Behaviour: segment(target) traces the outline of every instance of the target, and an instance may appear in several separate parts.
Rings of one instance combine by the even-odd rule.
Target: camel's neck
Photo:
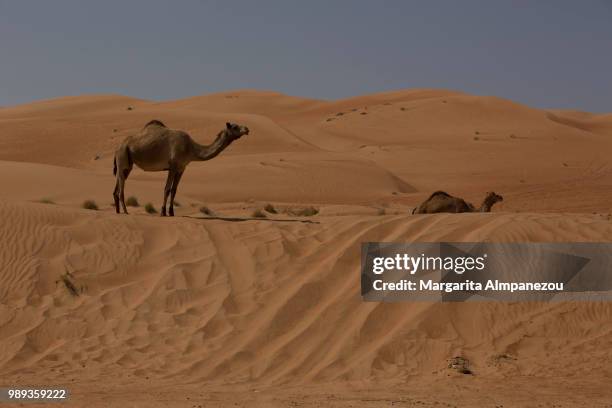
[[[479,208],[479,212],[490,212],[492,207],[494,203],[490,200],[486,198],[485,199]]]
[[[194,161],[204,161],[209,160],[215,157],[225,149],[230,143],[226,136],[225,131],[221,131],[217,136],[215,140],[212,144],[208,145],[201,145],[194,142]]]

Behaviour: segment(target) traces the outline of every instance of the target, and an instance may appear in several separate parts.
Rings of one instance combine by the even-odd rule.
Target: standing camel
[[[167,128],[161,121],[152,120],[136,135],[127,137],[115,153],[113,172],[116,176],[116,186],[113,194],[116,212],[120,213],[119,203],[121,203],[124,213],[128,214],[124,198],[124,186],[134,163],[144,171],[169,171],[164,191],[164,198],[160,216],[166,216],[166,205],[169,193],[170,197],[169,215],[174,216],[174,200],[179,182],[187,165],[193,161],[204,161],[214,158],[234,141],[249,133],[249,129],[245,126],[234,124],[228,122],[223,130],[219,132],[213,143],[209,145],[201,145],[194,141],[186,132]]]
[[[450,213],[479,212],[490,212],[493,205],[499,201],[503,201],[503,197],[493,192],[488,192],[481,206],[477,208],[473,205],[460,198],[452,196],[444,191],[436,191],[418,207],[413,210],[412,214]]]

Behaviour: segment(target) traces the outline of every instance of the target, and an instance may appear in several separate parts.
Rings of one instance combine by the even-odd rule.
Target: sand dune
[[[612,240],[612,170],[607,152],[612,149],[612,116],[578,112],[538,110],[506,100],[439,90],[387,92],[337,101],[319,101],[260,91],[236,91],[163,102],[104,95],[70,97],[0,109],[0,266],[0,374],[5,384],[66,384],[73,392],[73,406],[284,406],[299,404],[310,406],[437,406],[442,403],[461,406],[529,406],[533,399],[558,406],[580,406],[589,396],[589,406],[606,406],[612,399],[608,384],[611,377],[612,307],[605,303],[364,304],[359,294],[360,242],[368,241],[606,242]],[[210,162],[190,164],[179,190],[177,218],[161,218],[134,207],[130,216],[116,215],[111,205],[113,150],[122,139],[154,118],[188,131],[201,143],[211,141],[227,120],[249,125],[252,132]],[[433,191],[443,189],[478,203],[490,189],[506,197],[490,214],[435,215],[411,216],[410,210]],[[135,170],[127,181],[127,194],[160,207],[165,174]],[[460,354],[471,359],[474,377],[447,371],[447,358]],[[314,206],[319,212],[314,217],[295,216],[287,209]],[[270,202],[280,211],[255,220],[252,213]],[[80,209],[85,199],[97,201],[100,211]],[[208,205],[216,214],[205,217],[198,209]]]
[[[361,241],[473,241],[485,239],[504,242],[601,241],[612,238],[612,223],[602,216],[554,214],[515,214],[416,216],[412,215],[329,217],[318,224],[285,223],[270,221],[232,222],[191,218],[162,219],[144,216],[118,216],[45,204],[3,203],[0,210],[7,220],[0,228],[3,246],[0,250],[3,347],[0,357],[4,379],[15,382],[34,375],[38,382],[61,383],[76,377],[85,384],[97,381],[141,382],[151,379],[160,384],[202,382],[211,386],[238,382],[268,387],[280,384],[365,381],[407,381],[416,376],[446,381],[446,358],[459,353],[469,358],[478,377],[497,379],[518,374],[541,380],[567,378],[558,365],[571,366],[571,377],[597,376],[602,379],[610,377],[609,355],[612,309],[606,304],[390,304],[362,303],[359,293],[359,254]],[[74,295],[61,279],[68,279],[77,291]]]

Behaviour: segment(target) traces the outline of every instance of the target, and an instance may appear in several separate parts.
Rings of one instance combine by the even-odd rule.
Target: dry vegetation
[[[269,203],[265,205],[264,210],[269,213],[273,214],[277,214],[278,212],[274,206],[270,203]]]
[[[319,209],[313,206],[307,206],[303,207],[290,207],[286,209],[286,213],[291,216],[308,217],[316,215],[319,213]]]
[[[201,206],[199,210],[200,212],[201,213],[208,216],[214,216],[215,214],[215,212],[208,207],[206,206]]]
[[[157,211],[153,204],[149,202],[150,203],[145,204],[144,208],[147,213],[152,214],[156,214],[157,212]]]
[[[136,197],[134,196],[129,196],[126,201],[126,205],[132,207],[139,207],[139,203]]]
[[[251,215],[251,216],[255,218],[265,218],[267,217],[265,213],[265,212],[260,209],[255,209]]]
[[[98,206],[94,200],[85,200],[82,205],[82,208],[92,210],[97,210],[99,209]]]

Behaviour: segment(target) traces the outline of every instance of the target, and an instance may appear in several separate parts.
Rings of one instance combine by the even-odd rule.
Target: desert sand
[[[73,396],[62,406],[95,407],[390,407],[612,407],[612,305],[605,303],[364,303],[359,290],[360,242],[369,241],[603,242],[612,240],[612,114],[539,110],[507,100],[441,90],[410,90],[375,94],[335,101],[312,100],[263,91],[244,90],[159,102],[108,94],[67,97],[0,109],[0,386],[68,386]],[[152,118],[186,131],[199,143],[210,143],[227,120],[249,126],[251,132],[212,161],[191,163],[183,175],[174,219],[146,213],[143,204],[161,205],[165,175],[134,169],[126,184],[126,196],[136,196],[141,205],[126,215],[114,214],[113,149]],[[491,189],[505,197],[489,214],[410,215],[411,210],[434,190],[444,190],[478,204]],[[447,369],[448,358],[460,355],[471,361],[472,376]],[[99,211],[82,209],[84,200],[95,200]],[[302,211],[312,207],[319,213],[307,217]],[[263,210],[270,203],[277,213]]]

